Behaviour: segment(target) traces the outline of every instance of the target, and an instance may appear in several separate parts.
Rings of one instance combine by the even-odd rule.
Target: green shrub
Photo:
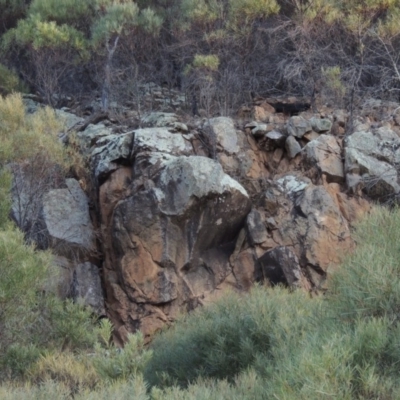
[[[34,344],[28,344],[16,343],[6,347],[0,361],[1,368],[6,371],[8,379],[13,378],[19,377],[23,376],[28,369],[40,358],[42,351]]]
[[[262,400],[266,399],[265,386],[260,375],[255,370],[248,370],[236,377],[232,383],[226,380],[198,379],[195,383],[191,384],[184,390],[176,386],[166,389],[162,391],[156,388],[151,391],[151,400],[239,400]]]
[[[233,380],[238,373],[254,364],[261,357],[266,363],[274,357],[275,348],[282,352],[290,343],[298,341],[307,329],[308,320],[315,311],[319,303],[310,299],[300,291],[289,296],[286,290],[279,288],[269,290],[259,287],[252,290],[251,294],[239,298],[233,294],[226,296],[216,304],[184,317],[170,329],[154,340],[153,346],[154,356],[150,361],[145,374],[146,380],[152,385],[162,386],[176,384],[184,386],[200,377]]]
[[[45,252],[36,252],[34,248],[25,244],[23,233],[14,228],[10,228],[5,231],[0,230],[0,269],[1,273],[0,288],[0,294],[1,316],[6,316],[9,320],[14,313],[20,313],[19,307],[25,307],[25,303],[34,303],[38,292],[43,289],[43,281],[45,280],[50,264],[50,254]]]
[[[100,378],[91,364],[90,358],[83,355],[76,355],[66,351],[64,352],[56,352],[45,354],[38,359],[34,365],[32,365],[28,372],[29,378],[32,383],[40,384],[49,381],[54,381],[63,386],[69,389],[71,394],[74,395],[79,392],[87,389],[92,391],[99,384]]]
[[[391,212],[384,208],[375,208],[369,217],[363,220],[359,225],[354,237],[358,243],[358,248],[343,264],[331,278],[328,298],[329,304],[342,319],[352,319],[374,317],[385,317],[394,322],[399,322],[400,298],[400,276],[399,259],[400,249],[398,239],[400,235],[400,212],[397,208]]]
[[[48,381],[40,385],[35,385],[27,384],[19,386],[11,383],[7,385],[0,386],[0,398],[3,400],[47,400],[51,399],[64,400],[71,400],[70,391],[67,387],[62,384],[58,383],[54,381]]]
[[[105,385],[100,386],[96,391],[79,393],[75,398],[77,400],[108,400],[112,399],[125,400],[153,400],[147,393],[147,387],[142,375],[134,376],[125,381],[119,381],[111,383],[107,380]]]
[[[9,94],[15,91],[18,92],[26,92],[27,90],[18,77],[16,73],[10,70],[6,67],[0,63],[0,94],[5,95]]]
[[[11,162],[15,162],[28,161],[38,156],[38,154],[45,154],[48,162],[65,167],[69,166],[67,151],[58,138],[58,134],[62,128],[62,121],[58,118],[53,110],[47,107],[39,110],[33,114],[26,114],[24,103],[20,94],[12,94],[5,97],[0,97],[0,139],[2,144],[0,148],[0,167],[5,164]]]
[[[47,252],[39,252],[33,247],[25,244],[23,234],[15,228],[10,227],[5,230],[0,230],[0,325],[1,329],[0,344],[0,378],[20,376],[24,374],[38,355],[49,349],[69,349],[74,350],[92,348],[97,339],[95,322],[91,316],[91,312],[77,304],[60,300],[50,293],[45,292],[46,282],[56,270],[51,264],[51,254]]]
[[[137,376],[142,373],[145,367],[152,355],[152,352],[144,347],[143,335],[139,332],[133,335],[129,335],[123,349],[117,348],[111,343],[112,325],[108,320],[103,320],[99,330],[103,343],[99,342],[95,348],[95,354],[93,358],[93,365],[100,377],[105,381],[112,382],[119,380],[127,380],[131,377]]]

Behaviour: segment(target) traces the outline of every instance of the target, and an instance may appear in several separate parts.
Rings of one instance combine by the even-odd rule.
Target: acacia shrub
[[[399,321],[400,299],[400,289],[399,246],[398,239],[400,232],[400,212],[397,208],[390,212],[384,208],[375,208],[368,218],[361,222],[355,233],[355,238],[358,244],[358,250],[348,257],[338,272],[332,276],[328,298],[331,306],[342,319],[387,318],[395,324]]]
[[[145,377],[150,384],[162,387],[175,384],[185,386],[198,378],[233,379],[240,372],[253,365],[260,358],[267,363],[272,362],[271,355],[274,347],[287,346],[294,340],[299,340],[307,326],[307,318],[318,305],[318,301],[311,301],[304,293],[298,292],[289,296],[285,289],[278,288],[269,292],[260,287],[254,289],[250,295],[241,297],[231,294],[215,304],[184,317],[170,329],[154,340],[152,347],[154,354],[147,367]]]

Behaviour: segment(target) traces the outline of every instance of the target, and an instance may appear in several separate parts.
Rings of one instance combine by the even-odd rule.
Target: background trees
[[[14,70],[49,103],[61,102],[63,95],[78,97],[85,95],[102,96],[102,107],[107,110],[111,100],[126,101],[138,95],[138,82],[152,81],[170,88],[177,87],[186,90],[190,106],[194,95],[200,107],[210,108],[212,113],[231,114],[245,101],[249,101],[251,92],[262,95],[322,96],[340,106],[346,106],[358,97],[372,94],[376,97],[398,99],[400,78],[398,58],[400,29],[397,23],[400,13],[400,0],[359,0],[348,2],[341,0],[150,0],[90,0],[83,2],[67,0],[60,3],[55,0],[0,0],[2,11],[0,19],[1,46],[3,63]],[[212,85],[208,79],[209,70],[199,67],[196,74],[186,72],[205,56],[218,58],[218,67],[213,71]],[[207,106],[203,104],[201,85],[209,86]]]

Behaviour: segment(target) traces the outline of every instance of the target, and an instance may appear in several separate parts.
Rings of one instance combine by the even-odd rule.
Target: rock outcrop
[[[99,268],[90,262],[98,259],[97,250],[96,236],[89,210],[89,199],[76,179],[68,179],[61,181],[57,171],[48,171],[45,164],[38,164],[41,168],[31,169],[29,165],[11,166],[13,174],[12,201],[11,215],[18,226],[24,231],[26,238],[29,242],[34,242],[39,249],[51,248],[55,254],[54,265],[58,270],[53,285],[49,290],[54,291],[63,298],[68,297],[81,301],[91,307],[99,315],[105,315],[104,299]]]
[[[66,295],[83,299],[99,314],[106,313],[113,321],[117,340],[123,342],[127,334],[140,329],[147,339],[183,312],[212,301],[227,289],[248,290],[257,282],[273,285],[280,284],[312,291],[324,290],[324,283],[329,273],[354,246],[350,226],[371,208],[368,199],[396,202],[400,187],[397,170],[400,160],[400,131],[395,106],[382,123],[377,118],[379,105],[370,106],[370,118],[363,110],[357,120],[352,121],[353,131],[344,136],[349,116],[342,110],[313,113],[306,107],[281,113],[265,101],[257,104],[247,120],[240,122],[224,117],[183,122],[178,115],[170,112],[151,112],[139,121],[141,128],[113,128],[112,124],[85,125],[76,135],[77,143],[88,159],[93,180],[91,198],[96,212],[89,212],[88,199],[76,180],[69,180],[47,190],[38,208],[25,214],[38,216],[48,244],[57,251],[59,264],[65,273]],[[13,212],[15,220],[21,219],[22,208],[14,201]],[[77,119],[64,113],[59,115],[73,125]],[[20,191],[20,204],[28,205],[27,195]],[[14,176],[16,185],[24,180],[23,172]]]
[[[57,254],[68,256],[71,258],[80,258],[86,254],[92,252],[95,247],[95,239],[93,227],[89,214],[88,198],[81,188],[78,181],[74,179],[66,179],[66,188],[54,189],[45,194],[43,199],[42,218],[44,228],[49,241],[49,246],[56,250]]]
[[[352,190],[362,189],[372,198],[380,200],[389,198],[398,195],[400,190],[398,171],[398,167],[400,164],[400,138],[393,130],[384,127],[372,130],[358,130],[346,139],[345,156],[345,162],[346,176],[348,187]]]
[[[103,238],[107,245],[107,256],[104,267],[107,295],[111,313],[122,338],[129,332],[139,328],[147,335],[151,335],[165,323],[174,319],[182,309],[189,309],[195,306],[229,279],[235,284],[229,260],[235,239],[251,207],[250,199],[246,191],[240,184],[225,173],[218,162],[201,156],[183,155],[174,156],[169,153],[184,154],[190,150],[183,138],[156,128],[136,131],[133,143],[134,164],[131,177],[128,171],[116,173],[130,178],[121,179],[113,174],[109,184],[103,185],[100,190],[100,200],[105,199],[111,191],[118,190],[120,196],[112,202],[116,205],[111,210],[108,203],[101,201]],[[155,141],[143,139],[145,134]]]
[[[207,121],[197,130],[187,133],[178,132],[172,127],[150,127],[133,130],[129,168],[123,161],[100,187],[100,204],[105,260],[103,265],[108,311],[115,324],[118,336],[122,341],[128,332],[139,329],[148,337],[183,311],[212,300],[227,287],[245,291],[258,281],[314,289],[322,288],[329,267],[338,263],[341,256],[354,247],[349,224],[370,207],[365,200],[347,195],[340,190],[344,180],[341,141],[329,134],[330,124],[323,120],[311,121],[303,117],[295,127],[307,133],[315,126],[319,133],[304,142],[279,123],[275,131],[258,123],[246,126],[252,131],[247,133],[237,129],[232,119],[219,117]],[[294,140],[301,154],[300,160],[295,154],[285,156],[285,138]],[[301,168],[306,168],[310,178],[305,178]],[[301,117],[291,117],[288,124],[292,124]],[[207,153],[216,159],[206,158]]]

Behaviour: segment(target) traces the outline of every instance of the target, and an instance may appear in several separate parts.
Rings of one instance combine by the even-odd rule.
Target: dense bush
[[[14,94],[4,97],[0,97],[0,136],[2,144],[0,148],[0,167],[13,162],[28,162],[38,157],[38,154],[45,154],[49,163],[57,164],[65,168],[69,166],[68,154],[67,151],[58,139],[57,135],[60,131],[62,127],[62,121],[56,115],[54,111],[47,107],[39,110],[33,114],[27,114],[23,100],[20,94]]]
[[[101,91],[112,99],[132,100],[133,93],[127,93],[127,87],[134,87],[138,81],[151,81],[184,89],[191,101],[194,95],[202,108],[202,88],[210,83],[192,74],[184,73],[201,58],[212,56],[218,58],[218,67],[214,74],[211,95],[212,113],[232,114],[243,103],[251,100],[251,93],[263,95],[296,95],[314,98],[319,96],[324,100],[351,107],[356,100],[369,95],[397,101],[400,88],[398,51],[400,30],[397,22],[400,14],[399,0],[346,1],[342,0],[297,1],[293,0],[212,0],[136,1],[92,0],[88,1],[66,0],[61,3],[54,0],[0,0],[6,21],[0,27],[0,38],[3,63],[13,68],[50,103],[54,104],[65,95],[89,94],[94,97]]]
[[[239,299],[237,295],[231,294],[216,304],[185,317],[171,329],[155,340],[153,345],[154,355],[149,364],[145,376],[150,384],[159,386],[175,384],[186,385],[198,377],[224,379],[232,380],[241,371],[258,363],[261,359],[268,364],[273,361],[276,352],[298,341],[308,328],[312,316],[319,304],[300,291],[289,297],[286,290],[278,288],[274,291],[268,291],[263,288],[257,288],[249,295]]]
[[[4,66],[4,65],[0,64],[0,94],[5,95],[9,94],[15,91],[22,92],[26,92],[27,88],[22,84],[17,74]]]

